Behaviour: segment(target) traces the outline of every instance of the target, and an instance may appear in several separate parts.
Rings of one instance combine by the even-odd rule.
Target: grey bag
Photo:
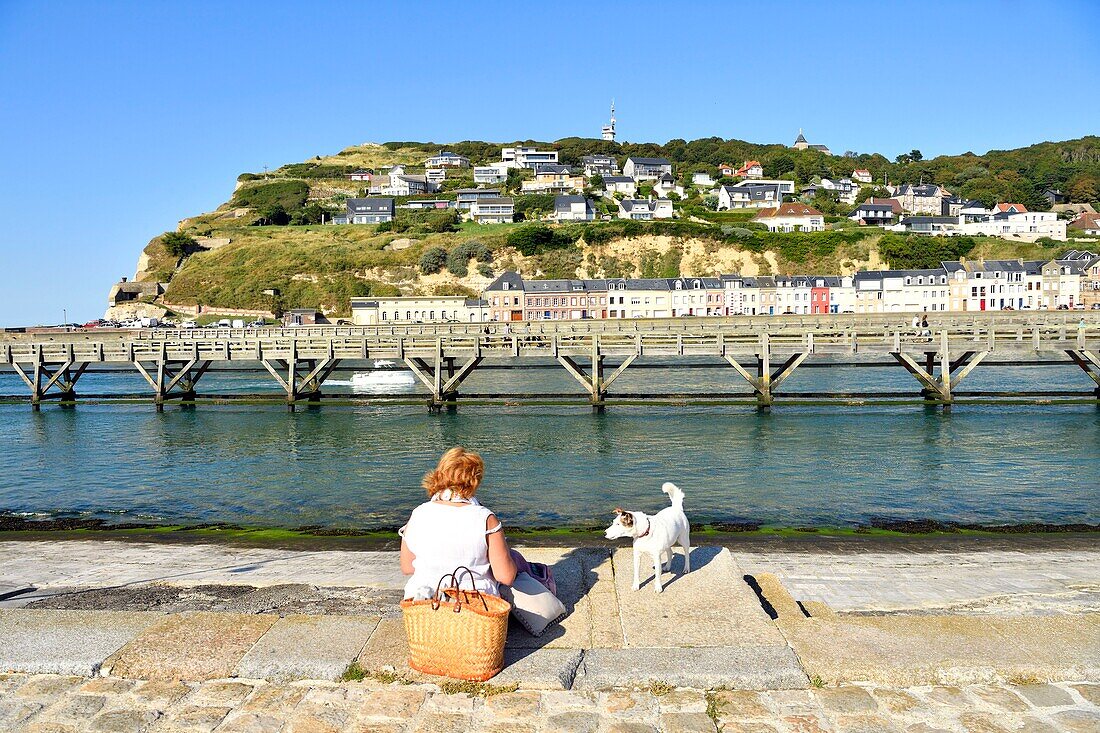
[[[512,587],[500,586],[501,596],[512,604],[512,615],[530,633],[536,637],[541,636],[547,627],[564,617],[567,611],[564,605],[541,583],[526,572],[521,572],[516,577]]]

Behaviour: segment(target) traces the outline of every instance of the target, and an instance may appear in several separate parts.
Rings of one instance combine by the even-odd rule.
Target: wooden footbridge
[[[429,392],[429,410],[454,409],[464,380],[489,359],[506,366],[556,361],[579,383],[594,410],[602,412],[616,380],[637,361],[652,358],[674,365],[704,357],[726,364],[752,387],[758,406],[769,410],[786,379],[810,358],[840,363],[883,361],[898,364],[917,379],[924,399],[949,409],[960,383],[987,359],[1015,363],[1076,364],[1092,381],[1100,401],[1100,313],[1056,311],[928,314],[928,328],[912,326],[913,314],[866,315],[774,316],[474,324],[432,324],[397,326],[322,326],[289,328],[164,330],[97,330],[0,334],[0,369],[14,370],[30,391],[30,401],[36,410],[44,400],[76,401],[78,380],[92,367],[133,368],[147,381],[158,411],[167,401],[195,402],[200,379],[215,365],[266,370],[285,393],[287,406],[320,401],[325,381],[341,363],[364,364],[376,359],[404,363]]]

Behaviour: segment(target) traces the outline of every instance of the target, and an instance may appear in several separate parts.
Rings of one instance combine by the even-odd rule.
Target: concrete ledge
[[[568,690],[574,685],[574,679],[585,652],[578,649],[558,649],[546,648],[536,651],[513,648],[505,648],[505,666],[501,673],[490,681],[493,685],[502,685],[517,684],[520,689],[539,690]]]
[[[1067,680],[1100,681],[1100,645],[1089,641],[1100,639],[1100,613],[1071,616],[1018,616],[1014,617],[914,615],[858,616],[841,614],[830,618],[809,618],[780,625],[808,672],[827,683],[874,682],[891,685],[968,684],[1024,679],[1048,681]]]
[[[774,689],[794,689],[808,687],[809,681],[794,653],[786,646],[740,646],[673,649],[663,648],[599,649],[586,652],[573,685],[575,689],[603,689],[659,682],[681,687],[704,689],[720,687],[757,690]]]
[[[339,679],[352,661],[356,660],[380,620],[376,617],[346,616],[312,616],[299,615],[280,618],[243,657],[236,667],[234,676],[283,682],[306,679],[335,681]]]
[[[160,613],[147,612],[72,611],[0,610],[0,672],[19,672],[36,674],[95,675],[105,660],[149,627],[165,617]]]

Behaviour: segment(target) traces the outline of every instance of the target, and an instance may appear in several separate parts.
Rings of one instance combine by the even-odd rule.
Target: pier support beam
[[[29,365],[30,374],[18,363],[12,362],[11,367],[31,391],[31,407],[36,411],[40,410],[42,400],[55,399],[63,403],[75,402],[76,397],[75,386],[78,380],[84,373],[88,366],[87,362],[77,363],[71,356],[63,362],[54,363],[45,361],[40,346],[36,352],[36,360]]]
[[[300,400],[305,399],[311,402],[319,402],[321,396],[321,388],[324,382],[338,365],[340,360],[331,357],[319,359],[299,359],[292,357],[286,360],[276,359],[262,359],[261,363],[286,392],[288,410],[292,412],[296,410],[296,403]]]
[[[1074,363],[1078,365],[1096,384],[1096,388],[1094,393],[1099,400],[1100,398],[1100,356],[1095,352],[1088,350],[1067,350],[1066,352]]]
[[[753,374],[733,356],[723,353],[723,358],[753,387],[759,409],[766,412],[771,410],[775,393],[783,382],[811,355],[812,350],[795,353],[786,359],[776,370],[772,371],[770,341],[768,335],[764,333],[761,337],[759,352],[757,353],[756,374]]]
[[[454,357],[444,357],[440,347],[431,361],[423,358],[403,357],[404,363],[431,393],[428,404],[429,412],[439,413],[445,410],[452,411],[457,410],[458,389],[465,380],[482,362],[482,357],[476,354],[456,369],[456,361]]]
[[[557,353],[557,340],[554,344],[555,357],[571,376],[579,382],[588,394],[593,412],[602,413],[605,409],[605,400],[612,383],[640,356],[640,351],[628,355],[605,379],[604,370],[604,356],[600,350],[598,337],[593,336],[590,358],[590,371],[586,373],[580,363],[572,357]]]
[[[179,398],[181,402],[193,402],[195,398],[195,386],[199,380],[207,371],[211,363],[209,360],[200,360],[196,358],[184,361],[167,359],[163,357],[148,367],[139,360],[133,362],[139,373],[147,381],[154,391],[154,404],[158,412],[163,411],[165,400],[174,396]]]
[[[952,361],[949,349],[947,331],[942,331],[941,336],[941,344],[938,352],[929,351],[925,353],[925,364],[921,365],[910,354],[899,351],[892,352],[892,356],[923,385],[921,393],[925,399],[942,406],[945,411],[950,411],[953,400],[952,391],[989,355],[990,351],[967,351]],[[937,356],[940,362],[940,367],[938,377],[934,372]]]

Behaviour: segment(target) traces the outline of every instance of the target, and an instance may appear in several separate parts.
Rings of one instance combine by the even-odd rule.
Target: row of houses
[[[490,321],[518,321],[798,314],[983,311],[1034,309],[1072,309],[1100,303],[1100,255],[1074,250],[1050,261],[988,260],[945,262],[933,269],[865,271],[843,276],[759,276],[723,275],[712,277],[653,279],[620,278],[560,280],[528,280],[513,272],[503,273],[485,289],[484,298]]]

